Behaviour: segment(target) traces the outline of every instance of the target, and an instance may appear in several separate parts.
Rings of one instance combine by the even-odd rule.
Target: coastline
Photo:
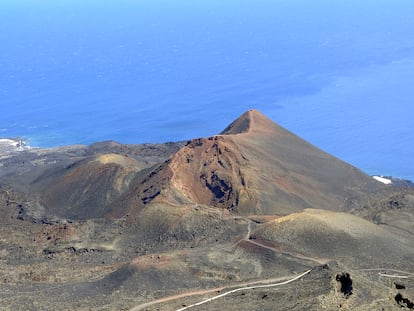
[[[71,149],[71,147],[79,146],[81,145],[73,145],[52,147],[48,148],[32,147],[28,145],[27,140],[18,137],[14,138],[6,138],[0,137],[0,160],[16,156],[25,151],[29,151],[35,152],[41,150],[47,150],[50,152],[55,152],[59,153],[59,151]],[[405,187],[414,188],[414,179],[412,180],[407,178],[395,177],[391,175],[371,174],[364,172],[369,175],[376,180],[386,185],[390,185],[398,187]],[[82,145],[83,148],[88,146]],[[0,166],[4,166],[1,162]],[[139,145],[146,145],[144,144],[136,144]]]
[[[10,153],[27,150],[31,148],[24,139],[20,138],[1,138],[0,136],[0,156],[5,154],[6,153]]]

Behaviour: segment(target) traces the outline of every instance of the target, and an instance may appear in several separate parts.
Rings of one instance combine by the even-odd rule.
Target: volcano
[[[338,211],[344,209],[346,202],[368,192],[376,192],[383,186],[358,169],[326,153],[278,125],[257,110],[249,110],[233,122],[219,135],[191,140],[168,160],[156,167],[144,177],[134,191],[139,199],[134,204],[141,206],[153,201],[174,204],[203,204],[230,210],[240,214],[274,214],[283,215],[309,208],[318,208]]]

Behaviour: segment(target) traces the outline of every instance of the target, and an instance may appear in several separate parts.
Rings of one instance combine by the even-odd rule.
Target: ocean
[[[297,0],[207,0],[1,0],[0,7],[0,137],[24,137],[31,146],[47,147],[110,140],[128,143],[163,142],[210,136],[219,132],[246,110],[256,108],[276,122],[324,150],[360,168],[369,174],[388,175],[414,180],[414,113],[414,2],[410,0],[317,0],[313,1]]]

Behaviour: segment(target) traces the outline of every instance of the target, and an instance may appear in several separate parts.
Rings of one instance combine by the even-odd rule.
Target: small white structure
[[[373,176],[374,179],[384,184],[392,184],[392,180],[385,178],[381,176]]]

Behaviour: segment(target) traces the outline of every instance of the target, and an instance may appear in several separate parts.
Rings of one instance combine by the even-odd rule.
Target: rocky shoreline
[[[20,138],[0,138],[0,154],[3,154],[3,152],[18,151],[24,150],[25,149],[30,148],[27,144],[25,140]]]

